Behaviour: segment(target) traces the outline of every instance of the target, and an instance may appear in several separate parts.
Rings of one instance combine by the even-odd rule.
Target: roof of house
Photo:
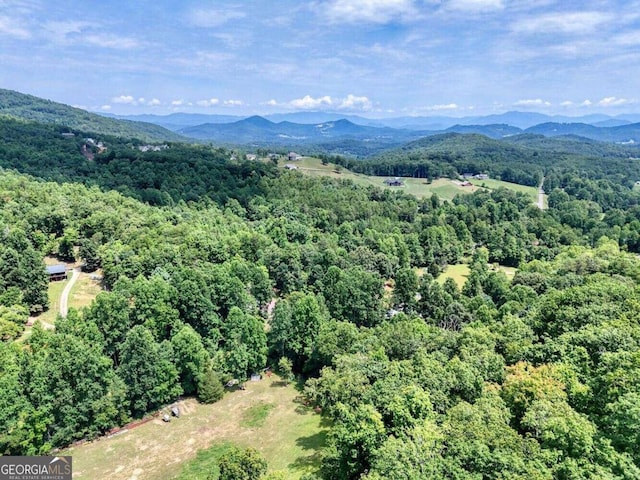
[[[60,264],[56,265],[52,265],[46,267],[47,272],[49,275],[66,273],[66,265]]]

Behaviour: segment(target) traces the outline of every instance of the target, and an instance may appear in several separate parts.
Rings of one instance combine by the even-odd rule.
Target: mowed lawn
[[[454,265],[448,265],[445,270],[438,276],[437,281],[442,284],[448,279],[446,278],[451,278],[455,281],[459,288],[463,287],[470,273],[470,269],[468,264],[456,264]]]
[[[96,275],[82,272],[71,290],[68,303],[69,308],[81,309],[90,305],[98,294],[102,291],[102,288],[99,280],[95,279]]]
[[[441,200],[452,200],[457,194],[468,194],[482,188],[490,189],[505,188],[524,193],[531,198],[532,202],[537,202],[537,188],[492,179],[480,180],[472,180],[472,186],[461,186],[458,182],[445,178],[437,179],[429,183],[426,179],[407,177],[400,177],[405,186],[399,187],[388,187],[384,182],[388,177],[358,174],[341,167],[336,168],[334,164],[323,165],[320,159],[309,157],[302,157],[299,161],[291,162],[281,160],[279,164],[282,168],[286,164],[295,165],[300,173],[311,176],[322,176],[350,180],[359,185],[367,186],[372,185],[382,188],[393,190],[402,191],[420,198],[431,197],[435,192]]]
[[[291,385],[283,386],[277,376],[257,382],[247,382],[246,389],[227,393],[221,401],[211,405],[200,404],[194,399],[181,400],[178,405],[182,413],[180,418],[173,418],[170,423],[165,423],[158,417],[147,423],[121,434],[68,449],[63,453],[73,455],[74,479],[154,479],[163,480],[177,478],[195,457],[198,451],[209,447],[231,443],[239,446],[256,448],[269,463],[269,471],[284,470],[287,478],[298,479],[301,475],[318,467],[320,449],[325,443],[328,427],[321,416],[301,403],[300,393]],[[197,476],[186,474],[197,480]]]

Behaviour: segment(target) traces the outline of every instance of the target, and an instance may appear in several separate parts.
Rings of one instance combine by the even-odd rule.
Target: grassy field
[[[470,272],[469,264],[456,264],[454,265],[450,265],[438,276],[437,281],[441,284],[445,282],[447,278],[451,278],[455,281],[459,288],[462,288],[467,279]]]
[[[124,433],[68,449],[63,453],[73,455],[74,479],[156,479],[160,480],[180,478],[199,479],[192,473],[203,469],[202,463],[213,462],[229,443],[257,449],[268,462],[270,471],[281,470],[286,471],[286,478],[297,479],[306,472],[317,468],[319,461],[319,450],[325,443],[328,427],[320,416],[302,404],[299,394],[293,385],[284,386],[276,376],[257,382],[247,382],[246,389],[229,393],[220,401],[212,405],[199,404],[195,399],[187,399],[178,403],[182,416],[166,424],[158,418]],[[199,451],[200,460],[194,460]],[[212,447],[212,451],[201,451]]]
[[[80,309],[91,304],[95,298],[102,290],[102,288],[99,281],[92,278],[92,274],[82,272],[70,292],[68,304],[70,308]]]
[[[537,202],[537,188],[520,185],[491,179],[473,181],[474,185],[462,187],[450,179],[438,179],[428,184],[425,179],[403,177],[404,187],[390,187],[384,184],[385,177],[362,175],[340,168],[338,173],[334,164],[323,165],[319,159],[310,157],[303,157],[299,161],[293,162],[281,161],[279,165],[283,166],[288,163],[296,165],[301,173],[312,176],[327,176],[333,178],[348,179],[359,185],[367,186],[372,185],[382,188],[403,191],[419,198],[430,197],[434,192],[443,200],[451,200],[458,194],[471,193],[479,189],[483,185],[488,189],[496,189],[502,187],[521,192],[529,196],[533,202]]]

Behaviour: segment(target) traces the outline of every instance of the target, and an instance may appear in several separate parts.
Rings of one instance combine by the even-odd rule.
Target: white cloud
[[[611,41],[616,44],[622,46],[633,46],[640,45],[640,31],[632,31],[613,36]]]
[[[147,105],[152,106],[157,106],[161,105],[161,101],[159,99],[155,98],[154,98],[147,102]]]
[[[105,105],[100,106],[101,110],[108,111],[112,109],[111,105],[105,104]]]
[[[591,11],[585,12],[573,12],[551,13],[526,17],[514,23],[510,28],[515,32],[527,34],[552,33],[573,34],[585,34],[590,33],[614,19],[613,15],[605,12]]]
[[[411,20],[417,16],[418,12],[414,5],[413,0],[330,0],[321,3],[319,7],[323,9],[324,16],[332,23],[359,23],[361,22],[379,24],[385,24],[390,22],[399,20],[404,21]]]
[[[245,17],[246,16],[244,12],[233,10],[223,11],[225,10],[205,9],[193,9],[188,15],[188,19],[191,24],[198,27],[208,28],[217,27],[226,23],[232,20],[237,20]]]
[[[302,98],[289,101],[289,105],[295,108],[302,109],[312,109],[326,107],[333,105],[333,99],[329,96],[325,96],[317,98],[314,98],[309,95],[307,95]]]
[[[113,97],[111,101],[117,104],[121,104],[136,105],[137,103],[136,99],[133,96],[129,95],[121,95],[117,97]]]
[[[4,35],[14,37],[18,39],[29,39],[31,36],[31,32],[24,28],[18,26],[21,22],[6,16],[0,16],[0,35]]]
[[[206,107],[211,107],[220,103],[219,99],[215,98],[210,98],[212,99],[199,100],[195,102],[197,106]]]
[[[278,106],[278,102],[274,99],[272,99],[268,101],[267,100],[266,105],[271,106]]]
[[[447,9],[472,12],[480,12],[496,10],[500,10],[504,8],[504,4],[502,0],[450,0],[446,5]]]
[[[171,101],[171,105],[174,106],[180,106],[184,104],[184,100],[180,99],[175,100]]]
[[[140,42],[133,38],[113,35],[97,34],[92,35],[88,35],[82,38],[82,41],[88,44],[104,48],[119,49],[125,50],[137,48],[141,46]]]
[[[569,101],[568,100],[560,103],[560,106],[565,107],[569,107],[574,105],[575,104],[571,101]]]
[[[451,103],[447,104],[438,104],[427,107],[426,106],[426,110],[433,111],[452,110],[456,110],[460,108],[456,103]]]
[[[240,100],[236,100],[230,99],[232,100],[225,100],[224,103],[225,106],[240,106],[244,104],[244,102]]]
[[[589,99],[585,99],[580,105],[581,106],[588,107],[592,105],[592,103]]]
[[[347,97],[342,100],[338,107],[339,109],[358,110],[369,110],[372,108],[372,104],[368,97],[364,96],[356,96],[350,93]]]
[[[620,98],[613,96],[609,96],[611,97],[606,97],[600,100],[598,103],[599,106],[606,107],[619,106],[631,103],[634,101],[624,98]]]
[[[551,103],[547,101],[537,98],[539,99],[524,99],[516,101],[512,106],[519,107],[546,107],[551,106]]]

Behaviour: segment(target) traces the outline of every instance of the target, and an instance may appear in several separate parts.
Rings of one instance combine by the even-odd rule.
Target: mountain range
[[[527,112],[513,111],[497,114],[482,116],[450,117],[446,116],[408,116],[388,118],[367,118],[357,115],[349,115],[342,112],[310,112],[279,113],[261,116],[274,123],[287,122],[305,124],[317,124],[340,120],[347,120],[357,125],[379,127],[387,127],[401,129],[439,131],[458,125],[483,125],[504,124],[524,129],[543,123],[582,123],[596,126],[611,127],[640,122],[640,114],[626,114],[613,117],[601,114],[594,114],[577,117],[563,116],[558,115],[552,116],[535,112]],[[100,114],[112,118],[151,123],[162,126],[173,131],[178,131],[186,127],[207,124],[234,123],[249,117],[241,116],[207,114],[175,113],[167,115],[155,115],[151,114],[137,115],[118,115],[104,113]]]
[[[85,132],[92,132],[156,142],[174,141],[179,142],[199,141],[231,145],[252,145],[277,146],[285,148],[297,146],[320,147],[321,151],[364,156],[422,138],[443,133],[478,134],[494,139],[508,139],[525,134],[541,135],[547,137],[572,137],[633,146],[640,144],[640,115],[629,114],[616,117],[597,114],[580,117],[553,117],[533,112],[508,112],[497,115],[458,118],[446,117],[401,117],[390,119],[369,119],[355,115],[345,116],[338,113],[316,112],[303,112],[273,115],[266,117],[254,116],[246,118],[224,115],[213,115],[178,113],[164,116],[146,115],[123,117],[98,115],[81,109],[13,91],[0,89],[0,115],[23,120],[54,124]]]

